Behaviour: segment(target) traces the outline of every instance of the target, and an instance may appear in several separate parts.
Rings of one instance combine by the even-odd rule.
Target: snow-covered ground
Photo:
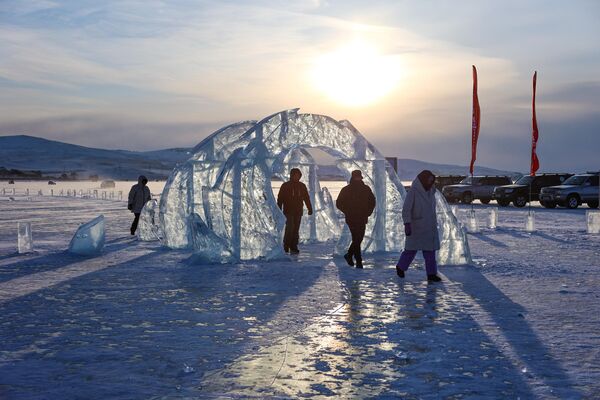
[[[227,265],[190,265],[190,252],[165,250],[156,242],[140,242],[127,235],[131,217],[123,202],[86,199],[32,196],[30,202],[24,197],[0,197],[0,399],[86,399],[279,397],[398,398],[544,398],[595,398],[600,391],[600,236],[585,233],[585,210],[536,210],[537,232],[524,232],[526,209],[500,208],[499,228],[469,235],[475,266],[440,268],[445,282],[427,285],[421,261],[400,281],[393,268],[398,253],[369,257],[365,270],[357,270],[330,256],[333,245],[304,245],[301,255],[286,262]],[[64,253],[78,225],[104,213],[107,224],[107,242],[102,257],[82,258]],[[32,222],[35,254],[16,255],[17,221]],[[476,205],[475,209],[483,226],[489,207]],[[469,207],[459,206],[459,217],[464,218]]]

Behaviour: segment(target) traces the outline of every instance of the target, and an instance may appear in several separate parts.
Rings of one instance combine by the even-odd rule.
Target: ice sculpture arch
[[[320,241],[336,238],[339,233],[339,222],[336,217],[331,198],[325,189],[320,191],[314,161],[305,148],[318,148],[338,159],[338,166],[349,175],[353,169],[361,169],[368,185],[373,189],[377,199],[377,206],[367,228],[364,244],[365,252],[400,251],[404,242],[403,224],[401,214],[405,191],[395,172],[376,148],[347,121],[338,121],[323,115],[298,113],[298,108],[273,114],[260,121],[244,121],[227,126],[213,133],[194,148],[192,157],[173,171],[164,188],[160,204],[160,219],[164,234],[164,245],[173,248],[193,248],[198,259],[209,262],[229,262],[254,259],[275,259],[283,256],[281,238],[285,220],[276,203],[271,186],[271,176],[276,175],[287,175],[286,166],[302,165],[308,173],[303,176],[316,202],[321,205],[309,221],[309,239]],[[438,217],[442,247],[438,257],[441,264],[462,264],[471,262],[466,237],[442,196],[438,196]],[[344,229],[337,243],[337,253],[344,252],[350,240],[348,230]]]

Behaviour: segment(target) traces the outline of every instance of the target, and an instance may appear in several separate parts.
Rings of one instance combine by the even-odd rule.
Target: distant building
[[[396,173],[397,171],[398,173],[398,158],[396,157],[385,157],[386,159],[390,164]]]

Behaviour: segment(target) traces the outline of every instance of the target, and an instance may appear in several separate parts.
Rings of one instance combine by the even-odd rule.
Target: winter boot
[[[362,269],[363,267],[362,259],[358,257],[356,257],[356,268]]]
[[[435,274],[431,274],[433,275],[427,275],[427,281],[430,282],[438,282],[442,281],[442,278]]]
[[[297,248],[293,248],[291,249],[290,250],[290,254],[296,255],[300,253],[299,249]]]
[[[398,266],[396,266],[396,270],[397,274],[400,278],[404,278],[405,276],[405,272]]]
[[[353,266],[355,265],[353,259],[352,255],[348,253],[347,253],[343,256],[344,258],[348,264],[348,265]]]

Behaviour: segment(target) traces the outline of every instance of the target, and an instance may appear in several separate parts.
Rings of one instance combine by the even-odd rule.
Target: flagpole
[[[477,72],[476,67],[472,64],[473,86],[473,94],[472,117],[472,154],[470,166],[471,182],[471,215],[475,216],[474,215],[473,193],[474,191],[474,166],[476,159],[477,144],[480,128],[480,108],[479,104],[477,90],[478,92]]]
[[[536,112],[535,104],[536,102],[536,93],[537,75],[537,71],[534,71],[533,79],[532,92],[532,131],[531,152],[530,173],[530,177],[535,177],[536,172],[539,167],[539,161],[536,152],[538,137],[538,130]],[[529,184],[529,216],[531,216],[532,202],[532,178]]]

